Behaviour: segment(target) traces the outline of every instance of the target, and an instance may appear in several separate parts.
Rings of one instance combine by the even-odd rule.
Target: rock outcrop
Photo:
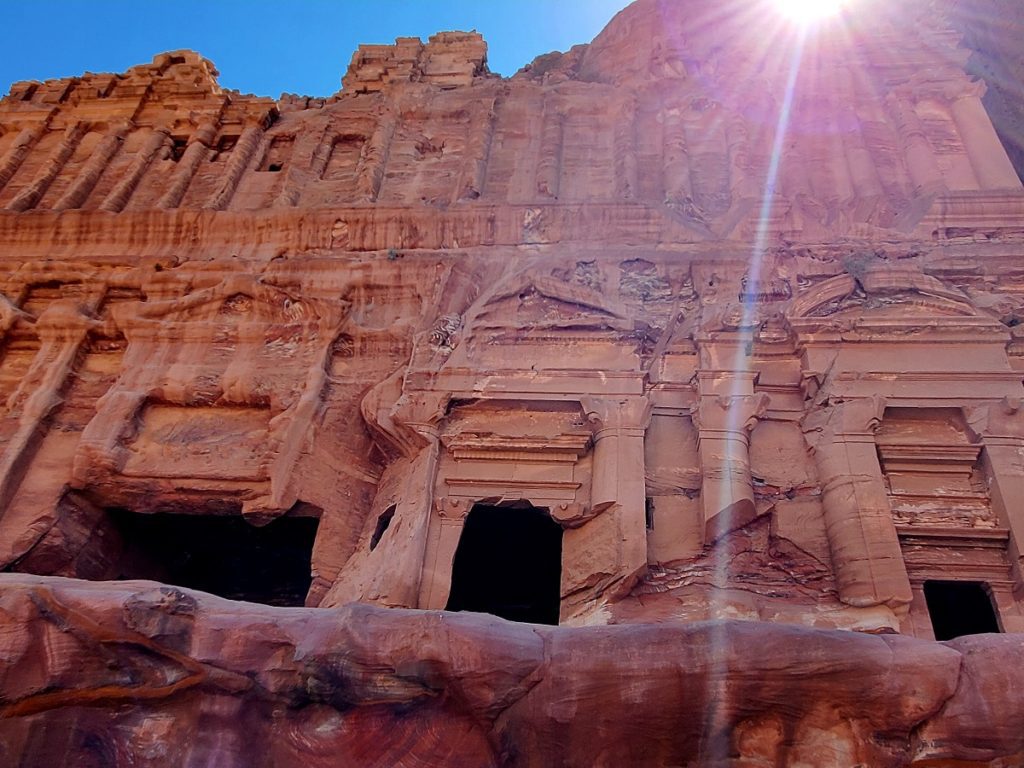
[[[478,615],[387,610],[358,605],[333,610],[264,608],[141,581],[99,585],[49,578],[0,576],[4,699],[0,711],[0,757],[6,765],[191,766],[215,764],[224,768],[270,766],[551,766],[696,765],[719,766],[869,765],[873,768],[954,765],[1019,765],[1024,753],[1019,690],[1024,686],[1024,638],[988,636],[939,644],[891,635],[875,636],[736,621],[579,629],[522,625]],[[995,696],[1013,706],[988,709]]]

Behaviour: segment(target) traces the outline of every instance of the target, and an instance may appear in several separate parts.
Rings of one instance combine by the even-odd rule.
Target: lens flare
[[[843,5],[843,0],[773,0],[778,11],[791,20],[802,25],[808,25],[838,14]]]

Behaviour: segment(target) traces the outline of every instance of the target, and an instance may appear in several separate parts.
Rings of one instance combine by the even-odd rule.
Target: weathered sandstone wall
[[[59,765],[61,754],[100,765],[301,764],[430,765],[889,765],[1020,764],[1020,695],[1000,675],[1021,652],[1019,640],[989,636],[939,645],[929,583],[975,587],[1002,632],[1024,632],[1024,257],[1024,191],[1019,176],[1020,55],[999,25],[970,18],[960,3],[873,4],[872,12],[801,36],[755,3],[637,0],[588,45],[541,57],[510,79],[490,74],[479,34],[453,32],[359,48],[336,96],[271,100],[221,90],[213,64],[192,52],[170,52],[125,73],[16,84],[0,104],[0,600],[0,755],[18,766]],[[432,612],[477,607],[517,617],[523,584],[538,585],[560,629]],[[235,604],[177,588],[194,588],[295,610]],[[467,562],[479,530],[500,544]]]

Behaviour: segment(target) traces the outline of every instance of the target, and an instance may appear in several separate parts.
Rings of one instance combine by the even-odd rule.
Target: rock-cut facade
[[[0,763],[14,765],[418,766],[1015,766],[1024,753],[1024,263],[1024,69],[1007,2],[874,4],[805,30],[782,24],[763,3],[636,0],[591,43],[538,58],[510,78],[490,73],[482,36],[463,31],[359,47],[334,97],[265,99],[222,89],[212,63],[193,51],[168,52],[126,72],[15,84],[0,107],[0,659]]]

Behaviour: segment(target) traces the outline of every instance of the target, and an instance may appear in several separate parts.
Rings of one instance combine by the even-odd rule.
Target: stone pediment
[[[928,275],[907,270],[879,270],[855,277],[849,274],[840,275],[821,282],[794,300],[788,313],[791,322],[810,321],[814,319],[852,319],[858,317],[877,319],[890,317],[894,319],[949,318],[976,318],[980,314],[965,294]]]
[[[933,319],[975,317],[975,312],[961,311],[963,307],[953,302],[925,295],[910,293],[895,294],[889,296],[867,295],[861,292],[856,292],[840,300],[821,307],[813,317],[840,319],[903,319],[907,320],[929,318]]]
[[[478,328],[569,329],[593,328],[598,329],[624,329],[631,326],[624,310],[597,292],[580,285],[571,284],[550,278],[521,278],[501,286],[484,301],[475,315],[473,325]]]

